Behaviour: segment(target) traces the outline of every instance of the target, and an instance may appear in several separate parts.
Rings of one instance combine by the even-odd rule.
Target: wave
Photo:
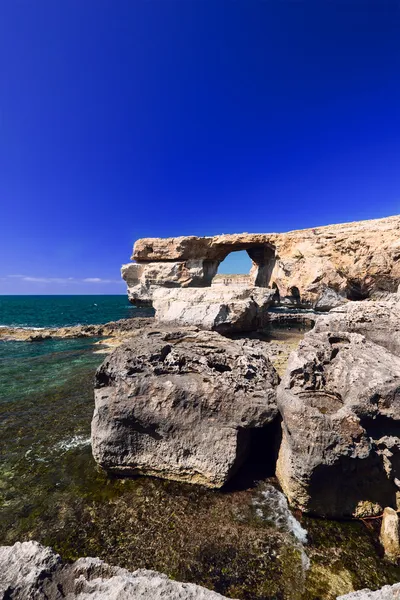
[[[12,329],[31,330],[41,330],[48,329],[45,327],[37,327],[21,325],[16,325],[10,324],[12,325],[0,325],[0,329]]]

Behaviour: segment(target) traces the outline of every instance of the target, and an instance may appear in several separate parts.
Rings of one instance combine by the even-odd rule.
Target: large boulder
[[[227,286],[192,289],[172,289],[160,288],[153,293],[153,303],[156,313],[156,319],[161,323],[168,325],[189,326],[193,325],[206,329],[223,333],[231,333],[253,331],[264,326],[268,323],[268,310],[277,295],[273,289],[233,285]]]
[[[400,356],[400,297],[394,293],[391,297],[383,301],[364,301],[350,302],[345,305],[333,309],[326,315],[319,317],[316,323],[315,332],[324,332],[329,331],[333,332],[342,331],[347,331],[362,334],[369,340],[384,347],[398,356]]]
[[[0,598],[11,600],[59,600],[63,597],[67,600],[137,600],[149,599],[156,600],[222,600],[223,596],[194,584],[171,581],[166,575],[153,571],[141,569],[132,572],[116,566],[111,566],[97,558],[81,558],[71,564],[64,564],[58,554],[34,541],[0,547]]]
[[[145,330],[118,348],[108,357],[97,371],[95,386],[95,410],[92,422],[92,447],[95,460],[107,470],[129,475],[139,473],[201,484],[211,487],[221,487],[245,460],[251,443],[251,430],[265,427],[277,418],[276,396],[277,374],[267,357],[258,349],[241,345],[216,333],[201,331],[194,328],[183,330]]]
[[[400,474],[400,358],[357,333],[341,332],[317,332],[313,330],[306,335],[296,351],[291,354],[286,372],[277,392],[278,407],[283,419],[283,435],[277,466],[277,475],[284,491],[292,505],[306,512],[329,517],[378,514],[386,505],[396,509]]]

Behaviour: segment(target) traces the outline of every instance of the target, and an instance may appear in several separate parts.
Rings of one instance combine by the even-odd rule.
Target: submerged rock
[[[58,554],[34,541],[0,547],[0,597],[9,600],[31,600],[35,599],[58,600],[65,598],[69,600],[89,600],[93,598],[97,600],[132,600],[148,598],[154,600],[160,599],[173,600],[216,600],[225,598],[219,594],[194,584],[172,581],[166,575],[153,571],[141,569],[131,572],[125,569],[110,565],[97,558],[81,558],[71,564],[64,564]]]
[[[259,350],[227,339],[216,333],[192,329],[170,330],[145,330],[122,345],[111,354],[97,371],[95,387],[95,410],[92,422],[92,445],[94,458],[105,469],[122,474],[145,474],[217,487],[224,485],[246,458],[251,444],[251,430],[265,427],[277,418],[276,389],[279,378],[268,358]],[[267,430],[265,436],[271,436],[271,449],[273,444],[273,431]]]
[[[290,356],[287,370],[277,392],[278,406],[283,419],[283,434],[277,466],[277,476],[291,504],[307,512],[329,517],[358,516],[380,513],[386,505],[396,509],[398,490],[395,479],[400,476],[400,358],[358,334],[345,332],[323,332],[311,331],[306,335],[296,351]]]

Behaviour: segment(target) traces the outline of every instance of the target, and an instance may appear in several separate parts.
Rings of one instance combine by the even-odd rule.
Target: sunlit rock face
[[[366,589],[354,592],[338,597],[337,600],[398,600],[400,597],[400,583],[397,583],[391,586],[389,585],[383,587],[377,591],[373,591]]]
[[[138,473],[194,483],[217,488],[223,486],[244,462],[250,449],[252,430],[263,428],[277,419],[276,390],[279,378],[268,358],[257,348],[245,347],[216,333],[189,329],[148,329],[133,337],[114,351],[97,371],[95,386],[95,410],[92,422],[92,447],[95,460],[106,470],[129,475]]]
[[[342,517],[380,514],[385,506],[398,507],[400,471],[400,357],[362,335],[349,331],[319,326],[318,320],[316,328],[307,334],[289,359],[288,367],[277,392],[277,402],[283,421],[283,434],[277,466],[277,476],[291,504],[306,512],[329,517]]]
[[[194,325],[207,330],[217,331],[224,334],[251,331],[264,327],[268,322],[268,309],[275,300],[275,291],[268,288],[237,286],[215,286],[207,288],[170,289],[160,288],[153,293],[153,305],[156,311],[156,318],[160,323],[172,325],[187,326]]]
[[[194,584],[172,581],[166,575],[153,571],[141,569],[131,572],[125,569],[108,564],[98,558],[80,558],[72,563],[63,563],[59,555],[35,541],[29,541],[0,547],[0,598],[12,600],[31,600],[36,599],[57,600],[64,598],[71,600],[139,600],[145,598],[156,600],[222,600],[224,596]]]
[[[203,287],[210,286],[220,264],[231,252],[246,250],[254,264],[250,272],[250,286],[263,287],[272,287],[283,297],[296,297],[300,304],[316,305],[319,310],[328,310],[347,300],[359,300],[385,293],[396,292],[400,281],[400,215],[382,219],[327,226],[278,234],[237,234],[208,237],[148,238],[138,240],[135,244],[132,259],[137,262],[123,266],[122,275],[127,283],[129,298],[134,303],[151,303],[155,289],[162,287],[170,288]]]
[[[344,331],[348,331],[361,334],[371,341],[382,346],[394,354],[400,356],[400,294],[391,294],[386,301],[363,302],[363,301],[350,302],[343,306],[332,309],[329,314],[319,317],[315,327],[315,331],[320,332],[328,331],[333,332]]]

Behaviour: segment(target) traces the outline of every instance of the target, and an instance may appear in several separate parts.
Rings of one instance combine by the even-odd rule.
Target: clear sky
[[[120,264],[128,261],[134,239],[146,236],[206,235],[233,232],[280,231],[400,213],[400,1],[389,0],[1,0],[0,13],[0,293],[123,293],[125,286],[118,281]]]

